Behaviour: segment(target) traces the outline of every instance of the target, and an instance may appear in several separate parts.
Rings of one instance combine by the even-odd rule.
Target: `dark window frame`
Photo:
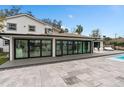
[[[57,56],[61,56],[70,55],[83,54],[90,53],[92,52],[91,49],[92,51],[92,46],[91,41],[85,40],[69,40],[56,39],[56,46],[57,48],[57,41],[61,41],[62,42],[62,45],[61,43],[62,47],[60,50],[61,50],[61,55],[57,55],[57,50],[55,47],[56,53],[55,51],[56,55]],[[75,41],[77,42],[77,45],[79,45],[79,41],[82,45],[82,52],[80,53],[78,48],[77,53],[74,53],[74,45]],[[88,52],[86,49],[85,51],[87,52],[84,53],[83,50],[83,42],[87,42],[86,43],[90,42],[90,51]],[[63,41],[67,41],[67,54],[63,54]],[[69,45],[68,42],[71,41],[72,41],[72,52],[73,53],[69,54],[69,50],[68,49]],[[85,47],[86,47],[86,46],[85,45]]]
[[[29,58],[41,57],[41,52],[40,52],[40,55],[39,56],[33,56],[31,57],[31,55],[30,55],[31,52],[30,52],[31,48],[30,48],[30,44],[32,43],[30,42],[31,40],[34,40],[35,41],[35,40],[39,40],[40,41],[40,46],[37,46],[38,47],[40,48],[40,51],[41,51],[41,47],[42,45],[41,45],[41,40],[38,39],[30,39],[28,44],[28,50],[29,50],[29,53],[28,56]],[[35,47],[36,47],[36,46]]]
[[[38,58],[42,57],[40,58],[45,57],[52,57],[53,50],[52,49],[53,49],[52,47],[53,43],[52,45],[52,39],[47,38],[49,39],[40,39],[42,38],[38,39],[40,38],[36,39],[30,39],[32,38],[28,39],[16,38],[14,40],[14,59],[23,59],[34,58]],[[28,44],[27,43],[28,51],[27,49],[28,53],[28,57],[18,58],[16,58],[16,40],[27,40]],[[32,57],[30,57],[30,47],[29,43],[30,45],[30,40],[40,40],[40,56]],[[42,49],[42,40],[50,40],[51,41],[51,54],[48,56],[42,56],[42,51],[41,53]]]
[[[16,31],[17,29],[17,24],[15,23],[7,23],[7,30]],[[11,25],[15,25],[14,29],[13,26]]]
[[[36,26],[34,25],[28,25],[28,31],[33,32],[37,31],[36,30]],[[33,27],[35,28],[32,28]]]
[[[3,46],[8,46],[10,44],[9,40],[3,40]]]
[[[14,39],[14,59],[27,59],[29,56],[29,48],[28,43],[29,45],[29,40],[27,39]],[[28,51],[28,56],[27,57],[17,58],[16,57],[16,41],[18,40],[23,40],[27,41],[27,46],[28,48],[27,53]]]
[[[43,56],[42,53],[42,52],[41,52],[41,56],[44,57],[51,57],[53,52],[52,48],[53,50],[52,46],[53,44],[52,43],[52,39],[42,39],[41,41],[41,45],[42,43],[42,41],[45,40],[50,40],[51,44],[51,54],[46,56]],[[41,46],[41,51],[42,51],[42,45]]]

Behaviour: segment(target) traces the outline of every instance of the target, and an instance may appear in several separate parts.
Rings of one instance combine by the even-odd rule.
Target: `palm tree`
[[[77,27],[75,31],[76,33],[81,34],[83,31],[83,27],[84,26],[80,25],[75,26]]]

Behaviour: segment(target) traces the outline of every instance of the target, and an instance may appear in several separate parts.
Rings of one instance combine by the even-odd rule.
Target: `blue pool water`
[[[117,61],[124,62],[124,54],[122,55],[118,55],[111,58],[109,58],[109,59]]]
[[[120,55],[122,56],[118,56],[117,59],[119,59],[124,60],[124,55]]]

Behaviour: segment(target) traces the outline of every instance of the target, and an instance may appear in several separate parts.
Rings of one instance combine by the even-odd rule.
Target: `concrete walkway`
[[[104,56],[100,57],[94,58],[75,60],[71,61],[67,61],[59,63],[51,64],[40,65],[27,67],[4,70],[0,71],[0,86],[3,87],[124,87],[124,62],[115,61],[110,59],[112,56]]]
[[[87,54],[73,55],[64,56],[58,57],[53,57],[55,58],[52,57],[38,58],[22,59],[9,62],[11,61],[9,61],[1,65],[0,66],[0,70],[2,70],[12,68],[22,67],[27,66],[38,65],[43,64],[47,64],[61,62],[75,60],[90,58],[97,57],[105,56],[119,54],[124,53],[124,51],[104,51],[101,53],[102,52],[98,53],[99,52],[91,54]]]

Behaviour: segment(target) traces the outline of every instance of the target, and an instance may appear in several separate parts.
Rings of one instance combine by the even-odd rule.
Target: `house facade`
[[[93,38],[85,36],[75,34],[65,33],[60,33],[59,34],[60,30],[56,28],[37,19],[33,17],[26,14],[18,14],[20,15],[10,16],[12,17],[7,17],[4,23],[5,25],[3,32],[0,33],[1,38],[0,42],[1,42],[0,44],[4,51],[6,50],[7,51],[3,45],[2,47],[3,42],[7,42],[9,39],[9,46],[6,45],[7,48],[8,46],[8,50],[10,54],[10,61],[17,59],[31,58],[40,57],[55,57],[60,56],[84,54],[89,53],[93,53],[94,47],[94,42],[96,42],[95,46],[99,48],[99,50],[102,50],[103,48],[103,43],[101,39],[99,38]]]

